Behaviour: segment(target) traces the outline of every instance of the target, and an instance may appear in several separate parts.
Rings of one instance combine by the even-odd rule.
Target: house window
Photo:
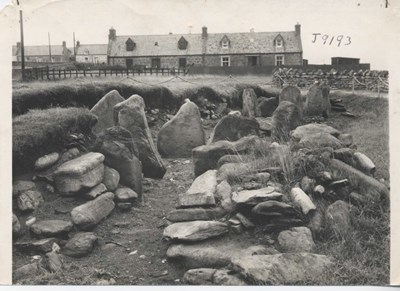
[[[85,57],[85,61],[88,62],[89,58],[87,57]]]
[[[152,68],[159,68],[161,67],[161,63],[160,58],[152,58],[151,62]]]
[[[126,41],[125,45],[126,43],[126,50],[129,51],[133,51],[135,47],[135,44],[131,38],[130,38]]]
[[[229,47],[229,42],[227,41],[223,41],[222,44],[222,48],[224,49],[228,49]]]
[[[282,39],[277,39],[276,42],[276,47],[282,47],[283,46],[283,42]]]
[[[276,55],[275,58],[275,64],[276,66],[280,66],[284,65],[284,56],[282,55]]]
[[[226,67],[230,66],[230,57],[221,57],[221,66]]]
[[[186,67],[186,58],[179,58],[179,67],[182,68]]]

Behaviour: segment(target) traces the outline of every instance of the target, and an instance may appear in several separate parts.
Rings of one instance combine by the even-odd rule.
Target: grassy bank
[[[141,77],[135,76],[135,80],[124,78],[100,78],[70,79],[58,81],[44,82],[18,83],[14,84],[12,105],[13,115],[25,114],[30,109],[43,109],[53,107],[65,107],[74,106],[90,108],[102,97],[110,91],[116,89],[125,98],[137,93],[143,97],[147,106],[153,108],[167,108],[179,106],[186,97],[195,102],[200,101],[203,97],[213,102],[228,102],[231,107],[239,107],[241,103],[241,96],[244,88],[253,88],[258,96],[277,96],[279,91],[262,85],[270,80],[264,77],[239,77],[239,79],[230,79],[210,76],[204,77],[191,77],[185,76],[184,80],[172,77],[157,77],[153,76]]]

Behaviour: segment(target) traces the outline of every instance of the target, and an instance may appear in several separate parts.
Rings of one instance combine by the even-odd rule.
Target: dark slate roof
[[[80,44],[78,48],[77,46],[76,53],[78,55],[86,55],[85,51],[87,50],[88,53],[86,54],[93,55],[107,55],[107,51],[108,45],[106,44]]]
[[[49,54],[49,46],[47,45],[42,45],[38,46],[24,46],[24,52],[25,56],[48,56]],[[51,52],[52,56],[59,55],[63,55],[63,46],[61,45],[51,45]],[[16,46],[13,46],[13,54],[14,52],[20,56],[21,52],[21,51],[16,49]]]
[[[264,32],[232,33],[209,33],[207,37],[206,46],[206,54],[212,55],[229,54],[249,54],[285,52],[292,53],[297,53],[302,52],[302,48],[301,39],[295,35],[295,31],[290,31],[286,32]],[[139,56],[198,55],[202,54],[203,41],[202,34],[170,34],[166,35],[136,35],[116,36],[115,40],[109,42],[109,56]],[[188,47],[184,50],[178,49],[178,41],[182,36],[188,41]],[[130,38],[135,42],[136,46],[133,51],[126,51],[125,42]],[[282,36],[284,43],[283,48],[276,48],[274,45],[274,40],[278,35]],[[224,49],[221,45],[221,40],[226,35],[230,42],[229,48]]]

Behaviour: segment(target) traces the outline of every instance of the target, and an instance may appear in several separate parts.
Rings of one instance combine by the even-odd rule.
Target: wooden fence
[[[24,76],[24,80],[57,80],[69,78],[87,77],[126,76],[138,76],[155,75],[159,76],[182,75],[187,75],[187,70],[183,68],[135,68],[125,69],[121,68],[111,69],[60,69],[45,67],[41,68],[33,68],[25,69]]]

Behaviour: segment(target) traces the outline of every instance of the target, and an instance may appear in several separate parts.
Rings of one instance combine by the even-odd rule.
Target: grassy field
[[[141,82],[151,83],[168,81],[160,85],[152,86],[126,79],[86,79],[68,80],[61,82],[49,82],[15,83],[14,88],[22,114],[31,102],[45,108],[70,104],[61,102],[56,93],[63,92],[63,101],[68,100],[77,106],[87,107],[107,89],[122,89],[121,94],[126,97],[133,92],[140,92],[153,99],[156,93],[156,101],[166,96],[178,102],[188,97],[197,98],[210,96],[220,103],[224,97],[239,103],[240,90],[248,86],[254,86],[259,96],[266,94],[275,95],[280,91],[261,84],[271,81],[266,77],[237,77],[225,80],[220,76],[206,76],[204,77],[185,77],[190,83],[168,77],[140,77]],[[317,281],[325,285],[383,285],[389,283],[389,260],[390,248],[389,210],[379,205],[367,204],[351,210],[353,230],[345,236],[337,236],[327,231],[314,238],[317,246],[316,252],[334,257],[336,261],[334,266]],[[325,122],[342,132],[351,133],[358,150],[370,157],[377,167],[376,178],[390,182],[388,134],[389,127],[388,110],[388,100],[384,98],[367,97],[363,94],[353,95],[347,92],[333,91],[330,96],[341,98],[346,108],[359,117],[353,118],[345,117],[338,113],[333,113]],[[176,194],[188,188],[192,178],[191,165],[178,162],[171,163],[166,177],[162,180],[154,182],[154,191],[147,194],[149,199],[144,206],[145,212],[136,212],[132,215],[125,215],[124,219],[135,225],[134,229],[155,230],[157,234],[149,236],[147,232],[135,239],[133,249],[137,249],[148,257],[162,249],[152,260],[157,262],[164,258],[166,247],[160,240],[162,230],[158,228],[161,218],[174,207]],[[46,110],[37,110],[15,117],[13,121],[13,148],[32,156],[33,148],[40,148],[46,152],[46,140],[60,141],[66,133],[82,127],[86,121],[87,109],[64,109],[53,108]],[[94,254],[84,260],[67,259],[67,266],[71,271],[71,278],[66,279],[65,274],[53,275],[49,278],[42,278],[24,283],[80,284],[89,278],[94,266],[123,274],[127,271],[144,280],[121,277],[117,282],[123,284],[175,284],[174,280],[182,274],[183,270],[176,270],[167,264],[170,274],[166,280],[150,278],[146,272],[151,272],[153,268],[168,268],[160,263],[149,266],[140,260],[135,261],[134,268],[130,259],[124,252],[114,259],[111,255],[105,262],[100,250],[95,250]],[[111,229],[115,229],[114,225],[120,218],[118,214],[112,216],[95,229],[103,239],[108,239]],[[121,240],[133,240],[127,229],[126,237],[123,231],[115,237]],[[41,104],[37,96],[48,96]],[[79,96],[84,96],[85,92],[91,95],[82,101]],[[72,92],[76,93],[74,99],[66,95]],[[22,100],[24,96],[32,99],[28,102]],[[327,205],[321,202],[320,206],[323,210]],[[223,80],[210,86],[203,85]],[[53,215],[50,207],[47,215]],[[305,284],[315,284],[315,282],[301,282]],[[60,197],[58,203],[64,203]],[[89,279],[87,283],[94,283]]]

